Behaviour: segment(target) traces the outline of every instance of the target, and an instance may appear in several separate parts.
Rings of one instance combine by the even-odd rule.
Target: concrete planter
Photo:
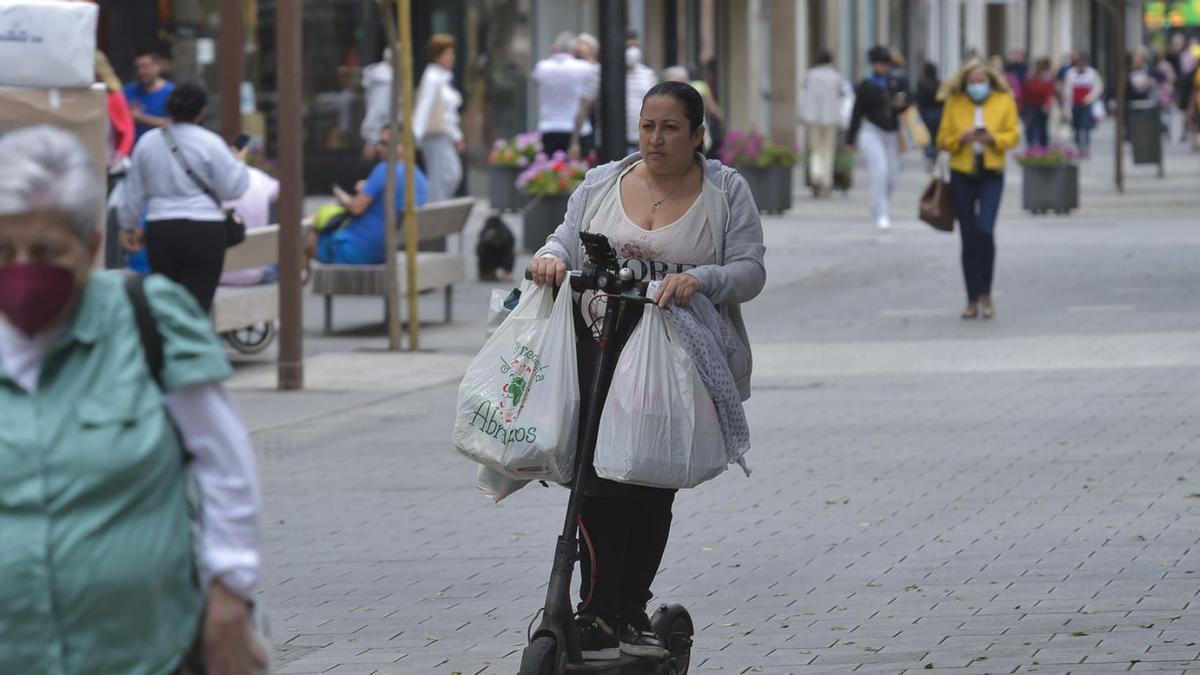
[[[489,166],[487,170],[489,185],[489,200],[493,209],[504,211],[519,211],[530,201],[527,194],[516,188],[515,183],[523,168],[519,167],[497,166]]]
[[[741,166],[736,169],[746,178],[760,212],[780,214],[792,207],[792,180],[793,166],[780,166],[758,167]]]
[[[1024,179],[1022,193],[1024,209],[1036,214],[1051,212],[1065,214],[1079,207],[1079,181],[1078,166],[1070,164],[1046,166],[1023,166]]]
[[[544,244],[547,238],[564,220],[566,213],[569,194],[532,197],[525,208],[523,216],[523,244],[527,253],[534,253]]]

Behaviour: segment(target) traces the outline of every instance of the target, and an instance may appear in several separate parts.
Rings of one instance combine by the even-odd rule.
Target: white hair
[[[690,80],[689,73],[686,67],[680,65],[676,65],[665,68],[663,72],[663,80],[666,81],[689,82]]]
[[[40,124],[0,136],[0,215],[18,215],[40,210],[52,210],[64,216],[69,227],[84,243],[89,243],[100,221],[104,206],[104,189],[100,182],[91,156],[81,141],[74,135],[61,129]]]
[[[575,49],[576,41],[576,36],[568,31],[562,31],[555,39],[552,45],[552,51],[556,53],[570,53]]]
[[[593,55],[598,55],[600,50],[599,40],[593,35],[586,32],[584,32],[579,34],[576,40],[578,44],[587,47]]]

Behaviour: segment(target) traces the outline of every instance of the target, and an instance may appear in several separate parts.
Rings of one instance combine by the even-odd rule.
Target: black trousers
[[[151,272],[163,275],[186,288],[195,298],[205,313],[210,311],[215,293],[224,265],[226,245],[226,236],[223,223],[185,220],[160,220],[148,222],[145,229],[145,241]]]
[[[548,155],[552,155],[557,151],[567,152],[569,148],[571,132],[541,132],[541,139],[544,152]],[[594,134],[579,137],[581,157],[585,158],[590,155],[594,147]]]
[[[580,521],[580,611],[598,616],[614,627],[633,612],[642,612],[652,597],[650,587],[661,563],[669,537],[675,490],[623,484],[597,478],[591,477],[593,487],[584,496]],[[582,398],[580,423],[582,431],[598,348],[576,311],[577,350]],[[622,347],[640,318],[642,308],[637,307],[620,319],[617,342]]]

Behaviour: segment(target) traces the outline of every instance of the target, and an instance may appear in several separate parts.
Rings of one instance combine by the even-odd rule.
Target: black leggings
[[[226,243],[224,223],[186,220],[161,220],[146,223],[145,240],[151,271],[164,276],[185,287],[195,298],[205,313],[210,311],[215,293],[224,265]]]
[[[631,485],[595,478],[593,473],[591,485],[582,502],[580,541],[580,611],[599,616],[614,627],[634,612],[642,612],[652,597],[650,587],[661,563],[669,537],[675,490]],[[586,420],[586,404],[598,351],[596,344],[587,333],[576,310],[577,346],[581,397],[580,436]],[[639,306],[621,320],[617,342],[621,345],[628,337],[642,314]]]

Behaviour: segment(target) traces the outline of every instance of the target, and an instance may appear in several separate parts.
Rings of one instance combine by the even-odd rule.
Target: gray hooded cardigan
[[[719,264],[700,266],[685,272],[700,281],[701,292],[717,306],[723,319],[729,323],[750,354],[750,344],[739,306],[756,297],[764,287],[765,277],[763,234],[760,216],[746,180],[732,168],[696,155],[704,173],[701,197],[712,232]],[[564,220],[534,256],[551,256],[565,261],[570,269],[579,269],[583,260],[579,232],[588,230],[607,193],[618,186],[620,176],[625,169],[642,158],[636,153],[621,160],[599,166],[588,171],[583,182],[570,196]],[[744,363],[730,364],[742,400],[749,399],[752,360],[748,357]]]

